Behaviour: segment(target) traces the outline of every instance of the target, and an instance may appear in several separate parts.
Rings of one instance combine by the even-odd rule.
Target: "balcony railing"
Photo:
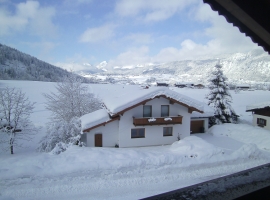
[[[182,124],[182,116],[176,116],[172,117],[159,117],[143,118],[134,118],[133,116],[133,122],[134,126],[146,126],[159,125],[176,124]]]

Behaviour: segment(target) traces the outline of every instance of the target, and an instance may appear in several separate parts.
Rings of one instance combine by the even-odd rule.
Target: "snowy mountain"
[[[173,75],[179,79],[179,81],[202,81],[206,80],[216,63],[219,62],[223,67],[223,71],[230,81],[240,82],[244,81],[269,82],[270,80],[270,56],[262,50],[256,50],[246,53],[239,53],[228,55],[223,55],[218,58],[195,60],[187,60],[164,63],[160,64],[148,63],[141,65],[119,66],[112,67],[108,67],[108,63],[104,61],[97,66],[96,67],[105,71],[101,74],[107,75],[106,74],[114,75],[112,74],[123,75],[142,75],[153,76],[165,74]]]
[[[108,63],[105,61],[102,62],[96,66],[96,68],[102,70],[106,72],[107,71],[108,71],[106,68],[106,67]]]
[[[60,81],[64,77],[71,73],[63,69],[47,63],[29,55],[21,52],[13,48],[0,44],[0,79],[5,80],[22,80],[43,81],[47,81],[51,82]]]

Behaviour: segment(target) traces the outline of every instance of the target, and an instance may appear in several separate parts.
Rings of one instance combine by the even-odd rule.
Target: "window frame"
[[[161,117],[169,117],[170,115],[170,106],[168,105],[161,105]],[[167,107],[168,108],[168,112],[165,114],[169,114],[167,115],[163,115],[162,108],[163,107]]]
[[[143,105],[143,117],[152,117],[152,105]],[[149,116],[145,114],[145,109],[146,107],[150,107],[150,116]]]
[[[145,128],[132,128],[131,131],[131,139],[144,138],[145,138]],[[140,135],[140,130],[143,130],[143,136]],[[133,135],[133,131],[135,131],[136,129],[136,136]]]
[[[169,127],[163,127],[163,137],[173,136],[173,127],[171,126]],[[167,131],[170,130],[169,132]]]
[[[262,118],[257,118],[257,125],[261,127],[262,127],[266,126],[267,120]]]

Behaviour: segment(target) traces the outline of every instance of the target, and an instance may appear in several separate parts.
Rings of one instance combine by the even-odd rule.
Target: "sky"
[[[109,67],[136,65],[151,63],[160,63],[190,59],[215,58],[221,55],[240,52],[244,53],[257,48],[262,49],[255,44],[235,27],[227,22],[223,16],[219,16],[217,12],[211,10],[210,6],[201,0],[93,0],[37,0],[33,1],[27,0],[0,0],[0,43],[14,48],[42,60],[68,70],[87,70],[87,66],[82,63],[96,65],[103,61],[107,61]]]

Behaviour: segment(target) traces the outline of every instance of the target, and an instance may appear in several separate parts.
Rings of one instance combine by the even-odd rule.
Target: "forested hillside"
[[[68,75],[70,72],[58,67],[52,65],[47,63],[27,54],[21,52],[13,48],[0,44],[0,79],[5,80],[23,80],[42,81],[46,81],[53,82],[60,81],[63,77]]]

